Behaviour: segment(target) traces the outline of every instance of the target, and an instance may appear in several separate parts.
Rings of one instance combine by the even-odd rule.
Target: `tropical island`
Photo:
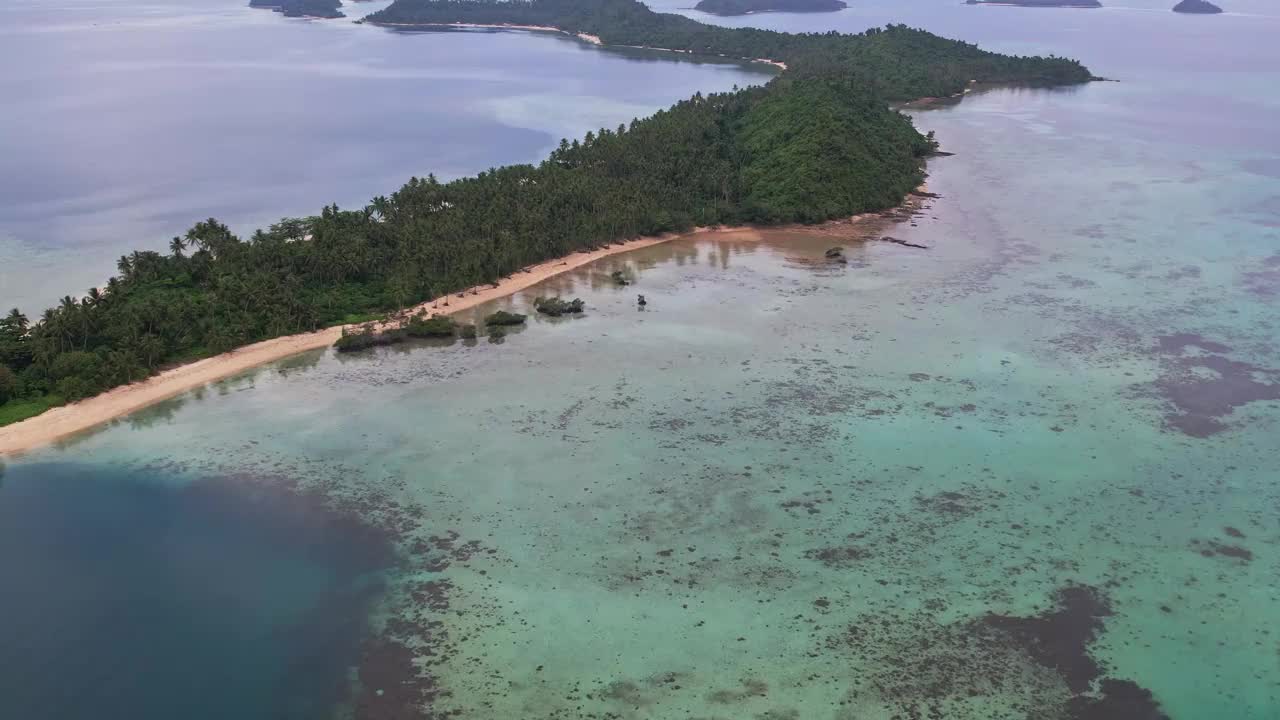
[[[326,19],[334,19],[346,17],[340,10],[341,4],[340,0],[250,0],[249,6],[254,8],[269,9],[282,13],[285,17],[302,17]]]
[[[966,0],[966,4],[973,5],[988,5],[1032,7],[1092,8],[1099,8],[1104,7],[1099,0]]]
[[[1173,7],[1173,12],[1192,14],[1216,14],[1224,12],[1222,8],[1206,0],[1183,0]]]
[[[649,244],[696,227],[816,223],[898,206],[924,179],[923,161],[937,146],[890,102],[961,94],[974,83],[1073,84],[1094,79],[1075,59],[1005,56],[898,24],[857,34],[800,34],[709,26],[682,16],[655,13],[636,0],[398,0],[369,19],[391,27],[450,24],[533,25],[598,36],[605,45],[639,46],[750,60],[768,58],[786,69],[765,85],[693,97],[648,117],[565,141],[538,165],[513,165],[444,183],[433,177],[413,178],[396,192],[349,211],[330,204],[309,218],[286,218],[243,239],[215,219],[203,220],[169,243],[168,252],[141,249],[118,259],[116,276],[79,297],[68,295],[33,321],[16,309],[0,320],[0,426],[152,376],[161,370],[181,376],[169,390],[195,387],[224,372],[334,343],[342,326],[366,323],[385,314],[443,299],[445,313],[523,286],[503,279],[543,262],[559,271],[577,264],[556,259],[575,254],[583,262],[617,243]],[[88,427],[94,413],[62,413],[56,430],[30,430],[20,443],[0,429],[0,453]],[[448,298],[471,287],[474,294],[448,308]],[[112,411],[117,414],[139,407],[136,397]],[[146,397],[161,399],[165,393],[152,387]]]
[[[698,11],[723,16],[741,15],[766,12],[832,12],[847,8],[847,4],[841,0],[701,0],[693,8]]]

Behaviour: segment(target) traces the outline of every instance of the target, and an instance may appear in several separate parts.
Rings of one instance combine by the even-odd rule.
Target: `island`
[[[723,16],[729,16],[768,12],[831,12],[847,8],[847,4],[841,0],[700,0],[693,9],[706,13]]]
[[[965,4],[974,5],[992,5],[1003,6],[1036,7],[1081,8],[1100,8],[1104,6],[1097,0],[967,0]]]
[[[1173,12],[1192,14],[1218,14],[1223,12],[1222,8],[1206,0],[1183,0],[1173,7]]]
[[[853,34],[801,34],[707,25],[683,16],[657,13],[635,0],[397,0],[367,20],[393,29],[465,24],[537,27],[597,37],[604,46],[630,46],[771,63],[782,70],[764,85],[690,97],[651,116],[564,140],[541,163],[510,165],[444,183],[429,174],[355,209],[328,205],[311,217],[286,218],[243,239],[212,217],[197,223],[162,249],[140,249],[118,259],[116,276],[79,297],[68,295],[33,321],[17,309],[0,318],[0,425],[14,423],[55,406],[115,389],[101,408],[64,411],[45,430],[0,428],[0,453],[58,437],[222,376],[219,372],[334,343],[343,325],[357,327],[390,313],[422,314],[431,302],[444,314],[522,286],[530,267],[557,273],[626,243],[638,248],[698,227],[821,223],[897,206],[920,185],[938,144],[892,106],[893,102],[960,95],[975,82],[1047,86],[1085,83],[1095,78],[1083,64],[1067,58],[1001,55],[900,24]],[[142,382],[163,370],[167,385]]]
[[[250,0],[249,6],[254,8],[269,9],[282,13],[285,17],[300,17],[326,19],[333,19],[346,17],[340,10],[341,4],[340,0]]]

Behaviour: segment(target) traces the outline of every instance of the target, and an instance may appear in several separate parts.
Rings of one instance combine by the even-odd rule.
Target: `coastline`
[[[0,428],[0,456],[20,454],[58,441],[199,387],[300,353],[332,346],[346,329],[357,325],[328,327],[314,332],[277,337],[234,349],[225,353],[168,369],[139,382],[117,387],[95,396],[50,409],[41,414]],[[443,314],[457,313],[487,302],[511,295],[552,277],[609,256],[643,248],[713,229],[695,228],[692,232],[639,238],[589,252],[580,252],[543,262],[517,272],[496,284],[469,288],[448,298]],[[399,312],[396,316],[424,311],[440,311],[439,302],[447,298],[438,298]]]
[[[191,390],[302,353],[332,346],[342,335],[344,328],[360,327],[356,324],[335,326],[313,332],[272,338],[163,371],[144,380],[119,387],[70,404],[52,408],[39,415],[0,428],[0,457],[19,455],[66,439]],[[814,225],[697,227],[687,232],[644,237],[618,242],[595,251],[578,252],[539,263],[518,271],[494,284],[477,286],[413,306],[388,317],[401,318],[421,312],[450,315],[520,292],[545,280],[582,267],[600,259],[698,235],[741,233],[765,229],[774,230],[800,229],[819,236],[866,242],[884,227],[905,220],[920,209],[927,187],[923,184],[893,207]]]
[[[599,36],[566,30],[552,26],[528,25],[497,23],[493,24],[475,23],[388,23],[361,20],[359,24],[368,24],[376,27],[429,29],[434,28],[459,28],[513,30],[554,33],[568,35],[596,46],[668,52],[695,55],[694,51],[646,46],[630,45],[605,45]],[[734,58],[721,54],[709,54],[704,57],[717,57],[744,62],[767,64],[784,71],[788,68],[784,62],[766,58]]]
[[[362,20],[358,24],[366,24],[379,27],[422,28],[461,28],[484,29],[517,30],[535,32],[548,32],[569,35],[594,45],[604,45],[600,37],[586,33],[576,33],[551,26],[513,24],[507,23],[493,24],[456,22],[452,23],[396,23],[374,22]]]

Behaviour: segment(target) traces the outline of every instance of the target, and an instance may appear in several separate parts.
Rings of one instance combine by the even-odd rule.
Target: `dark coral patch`
[[[1225,418],[1237,408],[1256,401],[1280,400],[1280,370],[1261,367],[1223,356],[1232,349],[1221,343],[1210,341],[1189,332],[1159,337],[1159,351],[1164,357],[1161,375],[1153,384],[1154,391],[1172,407],[1166,418],[1166,426],[1194,437],[1204,438],[1228,429]],[[1196,348],[1199,352],[1188,352],[1188,348]]]
[[[1027,618],[992,614],[983,619],[985,624],[1016,639],[1036,662],[1059,673],[1072,691],[1078,694],[1087,691],[1092,681],[1102,674],[1101,666],[1088,654],[1088,648],[1103,626],[1103,618],[1111,614],[1110,606],[1099,595],[1095,588],[1081,585],[1062,588],[1057,593],[1058,609],[1039,616]]]

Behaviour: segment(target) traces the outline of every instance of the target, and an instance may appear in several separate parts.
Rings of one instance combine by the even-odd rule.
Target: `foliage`
[[[18,396],[19,384],[19,380],[16,374],[11,369],[4,365],[0,365],[0,405],[7,403],[10,399]]]
[[[526,323],[526,315],[504,311],[498,311],[487,316],[484,320],[484,324],[489,327],[498,326],[503,326],[520,325]]]
[[[579,314],[583,312],[584,306],[584,301],[577,299],[566,301],[558,297],[547,298],[539,297],[534,300],[534,309],[540,313],[553,317],[558,317],[567,314]]]
[[[451,317],[438,315],[428,319],[423,313],[411,318],[403,327],[404,331],[411,337],[426,338],[441,338],[456,336],[457,324]]]
[[[626,277],[622,271],[615,271],[611,273],[610,277],[616,286],[621,287],[629,286],[630,282]]]
[[[477,329],[475,324],[459,324],[458,331],[458,336],[465,340],[474,340],[477,336]]]
[[[21,421],[41,414],[49,409],[61,405],[65,402],[63,398],[53,394],[46,394],[33,397],[12,399],[8,402],[0,406],[0,426]]]

